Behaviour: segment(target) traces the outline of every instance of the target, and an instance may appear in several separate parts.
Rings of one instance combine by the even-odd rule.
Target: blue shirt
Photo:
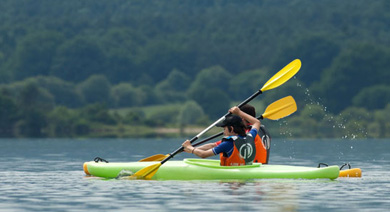
[[[226,137],[227,140],[226,140],[219,145],[213,148],[212,150],[215,156],[216,155],[224,152],[225,153],[227,154],[227,157],[230,157],[233,152],[234,148],[234,141],[231,137],[233,136]],[[253,128],[248,132],[254,137],[252,138],[255,138],[258,132],[257,129]],[[240,135],[239,137],[241,137]]]

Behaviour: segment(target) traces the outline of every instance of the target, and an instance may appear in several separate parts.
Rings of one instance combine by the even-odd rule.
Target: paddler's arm
[[[187,140],[181,145],[184,147],[184,151],[188,153],[191,153],[199,157],[204,158],[211,157],[209,156],[214,156],[212,149],[204,150],[200,148],[196,148],[192,146],[189,140]]]
[[[203,150],[208,150],[213,148],[217,146],[215,143],[207,143],[209,144],[205,144],[201,146],[195,148]]]
[[[235,106],[230,109],[229,112],[235,115],[237,115],[246,120],[250,123],[252,124],[252,128],[259,130],[261,124],[260,120],[240,110],[241,109]]]

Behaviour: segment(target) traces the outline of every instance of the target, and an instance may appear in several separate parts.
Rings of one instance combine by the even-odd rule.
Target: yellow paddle
[[[248,103],[252,100],[257,96],[265,91],[275,88],[279,86],[287,81],[295,75],[299,70],[301,66],[301,62],[298,58],[290,63],[277,73],[270,79],[265,83],[263,87],[238,105],[239,108]],[[179,152],[183,151],[183,147],[180,147],[166,158],[159,163],[154,164],[146,167],[140,170],[130,177],[132,178],[143,179],[151,179],[157,171],[160,166],[170,159]],[[190,140],[190,143],[192,143],[205,133],[208,131],[218,123],[224,120],[226,116],[231,113],[227,113],[204,130]]]
[[[139,162],[155,161],[161,161],[165,159],[165,158],[169,156],[169,154],[165,155],[161,154],[155,154],[157,155],[153,155],[143,159],[139,160]]]
[[[297,106],[295,101],[293,97],[292,96],[288,96],[274,102],[267,107],[265,111],[261,116],[257,117],[257,119],[264,119],[277,120],[288,116],[295,112],[297,110]],[[161,154],[158,154],[145,158],[139,161],[161,161],[168,157],[169,155],[170,154],[165,155]],[[199,145],[223,135],[223,132],[220,132],[194,144],[193,145],[194,147]]]

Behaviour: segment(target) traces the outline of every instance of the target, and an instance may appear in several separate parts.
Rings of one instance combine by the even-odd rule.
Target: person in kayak
[[[269,156],[270,136],[268,132],[263,125],[261,125],[257,135],[256,135],[255,139],[256,155],[253,161],[253,162],[258,163],[267,164],[268,162]],[[252,105],[246,104],[247,105],[243,105],[240,109],[244,112],[254,117],[256,117],[256,113],[255,109]],[[214,143],[211,143],[205,144],[199,147],[196,147],[205,150],[216,147],[217,146],[221,144],[222,140],[221,140]],[[246,132],[248,132],[252,129],[252,124],[246,120],[242,119],[243,122],[246,127]],[[220,158],[223,157],[223,154],[220,154]]]
[[[267,164],[268,162],[268,151],[262,140],[262,137],[259,136],[260,132],[262,134],[267,134],[263,131],[265,131],[265,127],[261,125],[258,134],[256,135],[254,143],[255,143],[256,151],[256,155],[253,161],[253,162]],[[244,104],[240,109],[244,112],[254,117],[256,117],[256,113],[255,109],[252,105],[248,104]],[[250,131],[252,127],[252,124],[245,119],[242,119],[244,124],[246,128],[246,132]],[[214,143],[206,144],[207,145],[213,145],[218,146],[223,141],[221,140]],[[265,136],[264,139],[268,139]]]
[[[192,146],[189,140],[187,140],[182,144],[185,152],[190,153],[202,158],[205,158],[219,154],[223,154],[220,158],[221,162],[221,166],[234,166],[251,165],[256,155],[256,149],[254,141],[260,127],[260,121],[254,117],[244,112],[237,107],[233,107],[228,111],[233,114],[226,116],[224,120],[216,125],[216,126],[224,128],[224,137],[221,143],[217,146],[207,145],[197,148]],[[252,124],[252,129],[246,134],[246,127],[243,122],[243,118]]]

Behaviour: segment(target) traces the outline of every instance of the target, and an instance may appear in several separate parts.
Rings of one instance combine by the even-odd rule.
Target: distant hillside
[[[185,1],[178,0],[164,1],[121,0],[114,1],[40,0],[3,0],[0,7],[0,82],[7,84],[33,77],[42,76],[56,77],[70,83],[77,84],[85,82],[91,76],[96,74],[105,76],[110,84],[128,83],[137,89],[147,85],[152,89],[166,80],[174,70],[184,74],[192,82],[202,70],[217,66],[227,71],[233,80],[237,75],[257,70],[261,71],[262,79],[257,79],[260,84],[293,59],[300,58],[303,63],[302,70],[297,76],[297,83],[306,88],[330,110],[334,112],[339,112],[352,105],[373,109],[385,107],[384,101],[376,101],[382,99],[389,100],[386,94],[389,75],[390,47],[390,30],[389,1],[383,0],[369,2],[361,0],[351,1],[330,0],[326,1],[284,0],[263,1],[259,0],[247,1],[219,1],[207,0]],[[265,97],[268,102],[286,94],[300,95],[301,90],[291,85]],[[237,94],[232,96],[232,92],[241,88],[230,88],[222,91],[231,99],[238,99],[244,95]],[[182,101],[191,87],[189,85],[172,98]],[[370,102],[364,102],[364,96],[370,96]]]

